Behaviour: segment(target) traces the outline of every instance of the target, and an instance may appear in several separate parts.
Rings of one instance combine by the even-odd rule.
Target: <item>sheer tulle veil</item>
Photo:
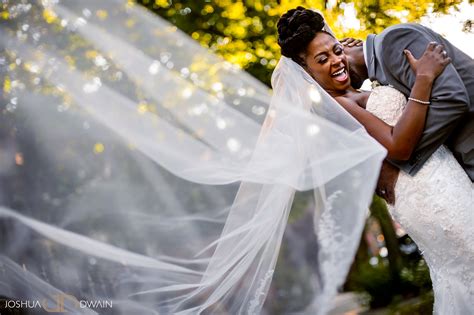
[[[273,92],[243,71],[207,51],[171,25],[127,0],[43,1],[3,1],[8,16],[0,22],[0,60],[2,83],[0,131],[0,296],[17,301],[40,301],[43,309],[57,307],[76,314],[240,314],[276,313],[271,304],[294,289],[271,281],[280,272],[299,272],[304,287],[291,309],[293,313],[324,314],[345,277],[360,239],[367,210],[385,151],[296,64],[282,57],[272,78]],[[303,234],[295,224],[307,224],[306,211],[287,225],[294,197],[297,192],[314,192],[314,202],[309,206],[310,230]],[[282,240],[291,240],[279,258],[288,263],[275,268]],[[310,250],[298,256],[303,239],[313,240]],[[81,303],[98,300],[113,302],[112,308]]]

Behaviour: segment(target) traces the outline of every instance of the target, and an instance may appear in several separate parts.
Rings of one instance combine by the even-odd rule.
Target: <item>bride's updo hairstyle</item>
[[[283,14],[279,20],[277,25],[278,31],[278,43],[281,48],[281,54],[292,59],[294,61],[303,66],[305,61],[300,56],[301,52],[304,52],[309,44],[314,38],[318,32],[324,31],[325,24],[323,16],[315,11],[299,6],[295,9],[292,9]]]

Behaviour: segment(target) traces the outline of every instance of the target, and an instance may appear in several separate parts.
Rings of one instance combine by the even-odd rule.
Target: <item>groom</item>
[[[390,85],[408,97],[415,80],[415,75],[407,59],[414,61],[422,55],[429,42],[436,42],[442,44],[447,55],[451,58],[452,62],[436,80],[434,84],[424,131],[420,140],[411,157],[406,161],[389,161],[396,167],[412,175],[417,172],[436,149],[443,144],[447,145],[466,172],[472,181],[474,181],[474,60],[437,33],[426,27],[416,24],[400,24],[388,28],[378,35],[369,35],[363,45],[347,44],[352,41],[341,41],[344,45],[344,50],[350,65],[350,74],[352,85],[359,89],[365,79],[375,80],[384,85]],[[394,195],[393,190],[398,173],[388,163],[384,163],[378,185],[378,194],[390,202],[394,203]]]

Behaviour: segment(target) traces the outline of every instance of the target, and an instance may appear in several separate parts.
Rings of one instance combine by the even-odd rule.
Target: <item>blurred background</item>
[[[236,0],[207,0],[197,1],[175,0],[137,0],[138,3],[171,22],[205,47],[245,70],[264,83],[269,87],[272,72],[280,57],[276,27],[279,17],[288,10],[299,5],[321,11],[338,38],[351,37],[365,39],[368,34],[381,32],[385,28],[398,23],[415,22],[429,26],[445,36],[460,48],[472,56],[474,55],[474,1],[448,0],[443,1],[379,0],[346,1],[334,0]],[[433,296],[429,270],[416,245],[399,225],[391,219],[384,200],[374,196],[364,233],[353,265],[332,314],[432,314]],[[283,243],[277,270],[285,270],[276,274],[269,294],[272,305],[266,305],[274,314],[285,314],[305,298],[298,289],[305,280],[304,271],[284,266],[295,245],[287,241]],[[286,234],[286,240],[294,239],[294,233],[300,233],[302,238],[311,238],[312,233],[311,226],[307,224],[312,206],[311,193],[299,193],[295,200]],[[295,290],[285,290],[293,282]],[[310,255],[311,247],[305,251]]]

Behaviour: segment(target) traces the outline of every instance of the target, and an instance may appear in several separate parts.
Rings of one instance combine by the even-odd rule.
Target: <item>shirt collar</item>
[[[374,60],[375,56],[375,52],[374,41],[375,35],[373,34],[369,34],[363,46],[364,50],[364,57],[368,72],[369,79],[373,80],[374,77],[375,79],[375,62]]]
[[[368,64],[367,59],[367,53],[366,42],[363,42],[363,50],[364,60],[366,65]]]

